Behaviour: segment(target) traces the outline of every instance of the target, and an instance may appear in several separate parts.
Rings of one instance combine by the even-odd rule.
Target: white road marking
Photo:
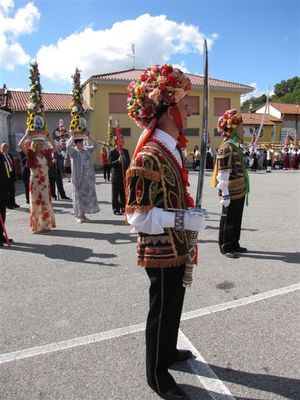
[[[184,313],[182,316],[181,320],[187,320],[214,313],[246,305],[263,300],[274,297],[280,295],[289,293],[300,289],[300,282],[292,285],[272,290],[262,293],[232,301],[211,306],[196,310]]]
[[[58,342],[48,344],[16,351],[8,353],[0,354],[0,364],[27,358],[53,352],[65,350],[67,349],[111,339],[142,331],[145,329],[145,323],[129,326],[108,331],[80,337]],[[300,282],[289,286],[269,291],[259,294],[229,302],[203,308],[182,314],[182,321],[196,318],[202,316],[242,306],[270,298],[295,291],[300,289]]]
[[[184,335],[182,331],[179,331],[178,341],[179,347],[190,350],[194,354],[195,358],[187,361],[191,369],[196,377],[197,377],[201,384],[201,388],[203,387],[207,390],[210,397],[215,400],[235,400],[235,398],[224,384],[218,377],[210,367],[205,360],[198,351],[193,345],[188,338]]]

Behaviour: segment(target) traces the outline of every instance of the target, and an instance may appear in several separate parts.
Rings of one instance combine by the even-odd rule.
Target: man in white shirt
[[[183,284],[185,278],[186,264],[194,262],[195,247],[191,243],[191,231],[198,231],[205,228],[205,220],[203,216],[190,215],[183,210],[193,206],[193,200],[188,192],[188,175],[181,149],[186,147],[186,140],[183,131],[187,126],[187,119],[190,115],[189,106],[185,98],[189,93],[191,86],[189,78],[180,70],[169,65],[149,67],[137,80],[128,85],[128,114],[138,125],[146,128],[142,134],[135,149],[130,166],[126,174],[127,194],[126,214],[133,231],[138,232],[137,263],[144,267],[150,280],[150,309],[148,315],[146,329],[146,364],[148,385],[162,398],[169,400],[187,400],[188,396],[176,383],[168,371],[173,362],[184,361],[193,356],[189,350],[177,350],[177,339],[185,291]]]

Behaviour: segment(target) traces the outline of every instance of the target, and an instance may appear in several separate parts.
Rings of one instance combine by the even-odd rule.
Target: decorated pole
[[[71,121],[69,127],[69,132],[75,140],[77,139],[81,139],[85,138],[88,134],[87,127],[87,123],[85,114],[86,114],[85,110],[83,106],[83,92],[82,87],[80,81],[80,72],[77,67],[73,76],[72,75],[73,82],[73,86],[72,93],[73,99],[70,105],[71,111]]]
[[[30,73],[29,77],[30,81],[30,99],[27,105],[27,119],[26,123],[32,140],[44,140],[49,135],[48,130],[47,123],[44,111],[44,107],[42,99],[42,88],[40,82],[40,75],[37,62],[33,61],[30,65]]]

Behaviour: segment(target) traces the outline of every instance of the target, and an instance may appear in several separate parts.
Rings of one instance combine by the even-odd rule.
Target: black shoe
[[[164,399],[167,400],[190,400],[190,399],[187,395],[180,387],[176,385],[174,388],[168,391],[163,393],[159,393],[159,396]]]
[[[119,215],[120,212],[117,210],[113,210],[113,212],[115,215]]]
[[[20,208],[20,205],[19,205],[15,203],[13,206],[15,208]]]
[[[66,196],[61,196],[61,199],[68,199],[69,201],[70,197]]]
[[[239,258],[238,254],[237,254],[234,252],[228,252],[224,253],[225,257],[230,258]]]
[[[14,206],[8,205],[7,204],[7,208],[10,209],[14,209]]]
[[[235,248],[235,252],[240,253],[246,253],[248,251],[247,248],[244,247],[240,247],[236,249]]]
[[[182,362],[194,357],[193,353],[189,350],[176,350],[176,357],[175,361],[178,362]]]
[[[5,244],[7,244],[7,241],[5,237],[4,236],[0,239],[0,243],[2,243],[2,245]],[[10,238],[8,238],[8,242],[11,244],[14,243],[14,240]]]

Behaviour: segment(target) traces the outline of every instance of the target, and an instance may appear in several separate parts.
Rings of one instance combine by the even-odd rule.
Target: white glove
[[[229,206],[231,201],[229,197],[229,199],[225,199],[222,197],[220,202],[222,206],[224,206],[226,208]]]
[[[203,214],[202,216],[196,215],[191,215],[186,212],[184,215],[184,229],[192,231],[199,231],[205,229],[207,225],[205,220],[205,216]]]

